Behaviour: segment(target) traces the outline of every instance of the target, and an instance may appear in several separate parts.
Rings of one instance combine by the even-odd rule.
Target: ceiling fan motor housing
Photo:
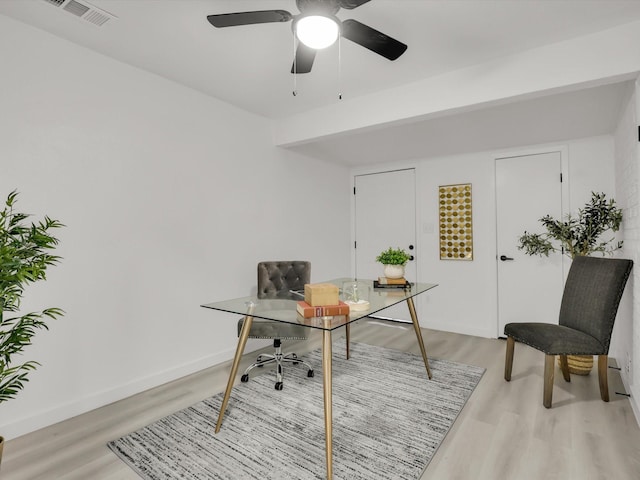
[[[337,0],[296,0],[297,7],[302,15],[310,15],[314,14],[323,15],[330,15],[332,16],[336,14],[340,8]]]

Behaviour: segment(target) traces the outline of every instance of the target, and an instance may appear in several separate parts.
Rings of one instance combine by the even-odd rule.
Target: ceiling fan
[[[287,22],[292,20],[292,30],[299,40],[291,73],[306,73],[310,72],[318,49],[331,45],[339,35],[372,51],[390,60],[395,60],[405,52],[407,45],[364,24],[352,19],[341,21],[334,15],[342,8],[350,10],[359,7],[371,0],[296,0],[296,5],[301,14],[295,16],[286,10],[271,10],[255,11],[208,15],[207,20],[214,26],[218,28],[266,23]],[[303,38],[303,25],[313,21],[329,26],[329,30],[333,30],[333,41],[328,40],[328,44],[320,46]]]

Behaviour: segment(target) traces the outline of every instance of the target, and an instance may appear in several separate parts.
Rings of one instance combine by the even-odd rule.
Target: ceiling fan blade
[[[346,38],[390,60],[394,60],[401,56],[407,49],[407,45],[372,28],[353,19],[347,19],[342,22],[341,36]]]
[[[291,73],[298,73],[296,74],[308,73],[310,72],[316,55],[316,50],[308,47],[299,41],[296,51],[295,60],[293,64],[291,69]]]
[[[348,9],[353,9],[358,7],[364,4],[369,2],[371,0],[339,0],[338,3],[341,8]]]
[[[221,14],[208,15],[207,20],[214,26],[220,28],[225,27],[246,25],[266,23],[283,22],[289,21],[293,18],[292,14],[284,10],[268,10],[264,11],[256,11]]]

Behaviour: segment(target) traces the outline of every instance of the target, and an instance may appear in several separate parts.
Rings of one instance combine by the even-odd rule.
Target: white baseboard
[[[630,397],[629,398],[630,403],[634,414],[635,416],[636,422],[640,427],[640,405],[638,405],[637,399],[640,394],[640,391],[636,394],[632,392]],[[631,389],[626,391],[631,392]]]
[[[445,322],[420,322],[421,327],[436,330],[442,331],[486,338],[496,338],[496,329],[476,328],[472,328],[467,324],[461,325],[463,324],[458,325]]]
[[[75,401],[64,404],[0,425],[0,430],[6,439],[11,439],[57,423],[139,393],[215,365],[232,359],[236,348],[231,348],[157,373],[131,381],[118,387],[93,394]]]
[[[435,330],[461,334],[486,338],[496,338],[494,330],[481,329],[479,328],[469,328],[468,325],[462,325],[458,326],[450,323],[428,322],[421,322],[420,324],[421,328],[425,328]],[[385,326],[392,328],[406,328],[407,326],[412,327],[412,323],[411,320],[403,319],[394,319],[380,315],[372,315],[371,317],[367,317],[369,322],[374,322],[379,321],[379,324]],[[385,321],[385,319],[389,320],[391,321]]]
[[[627,375],[621,373],[620,377],[621,379],[626,393],[630,395],[629,399],[631,407],[635,417],[636,422],[640,427],[640,406],[637,399],[640,397],[640,391],[636,391],[629,385]]]

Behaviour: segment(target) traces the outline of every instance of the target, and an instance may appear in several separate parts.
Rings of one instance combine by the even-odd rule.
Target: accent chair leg
[[[545,355],[544,380],[543,403],[544,407],[551,408],[552,402],[553,387],[554,381],[555,359],[555,355]]]
[[[609,402],[608,376],[608,355],[598,355],[598,370],[600,391],[601,397],[604,402]]]
[[[564,379],[566,382],[570,382],[570,375],[568,363],[567,355],[560,355],[560,365],[561,369]]]
[[[510,381],[511,377],[513,361],[515,344],[515,340],[511,337],[507,337],[505,364],[504,377],[506,381]]]

